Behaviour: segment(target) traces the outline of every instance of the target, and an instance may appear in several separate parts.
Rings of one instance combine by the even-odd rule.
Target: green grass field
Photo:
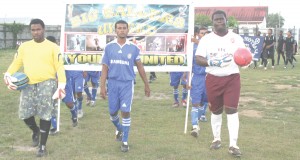
[[[114,140],[115,129],[109,119],[107,102],[99,98],[96,107],[87,107],[83,104],[84,117],[80,119],[78,127],[74,128],[71,126],[70,113],[66,106],[62,103],[61,110],[61,132],[55,136],[49,136],[47,146],[49,154],[45,159],[80,159],[118,160],[122,159],[131,160],[191,160],[227,160],[236,159],[227,153],[229,141],[226,118],[223,114],[222,139],[222,149],[215,151],[208,150],[212,137],[210,122],[200,123],[201,128],[200,135],[197,139],[189,134],[191,127],[189,116],[188,134],[184,134],[185,109],[181,108],[172,108],[172,89],[169,85],[168,73],[157,73],[158,79],[151,86],[152,94],[150,98],[145,97],[143,91],[143,83],[138,76],[132,111],[132,121],[129,139],[130,151],[126,153],[120,153],[120,143]],[[240,159],[249,160],[295,160],[300,159],[300,111],[299,107],[300,101],[300,65],[296,64],[294,69],[283,69],[283,64],[276,66],[275,70],[270,69],[265,71],[261,68],[255,69],[241,69],[242,87],[239,112],[240,116],[240,128],[238,144],[243,154]],[[9,91],[1,79],[0,86],[0,159],[34,159],[37,149],[30,147],[31,141],[31,132],[18,117],[19,91]],[[15,50],[0,50],[0,73],[4,73],[12,60]],[[208,111],[208,120],[211,113]]]

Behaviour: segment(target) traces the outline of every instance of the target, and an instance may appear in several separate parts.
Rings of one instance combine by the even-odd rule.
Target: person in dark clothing
[[[277,65],[279,65],[280,57],[281,55],[282,57],[283,59],[285,64],[286,59],[285,61],[285,57],[283,49],[283,46],[285,42],[285,37],[283,35],[283,31],[281,31],[280,30],[278,39],[277,44],[277,48],[276,48],[278,56],[277,59]]]

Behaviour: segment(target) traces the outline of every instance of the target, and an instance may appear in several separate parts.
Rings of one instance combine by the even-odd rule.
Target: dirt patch
[[[37,148],[36,147],[24,146],[13,146],[13,149],[17,151],[25,151],[26,152],[37,151]]]
[[[263,112],[262,111],[250,110],[244,110],[240,112],[239,113],[239,114],[245,116],[255,118],[262,118],[263,116]]]
[[[241,102],[244,103],[253,102],[258,101],[256,98],[252,97],[242,96],[244,97],[240,97],[239,102],[240,100],[240,104]]]
[[[162,93],[155,93],[151,95],[150,98],[150,99],[159,100],[163,100],[168,99],[171,97]]]
[[[290,112],[293,112],[294,111],[294,107],[288,107],[284,108],[284,109]]]
[[[275,90],[276,89],[283,90],[287,89],[291,89],[294,87],[291,85],[274,85]]]

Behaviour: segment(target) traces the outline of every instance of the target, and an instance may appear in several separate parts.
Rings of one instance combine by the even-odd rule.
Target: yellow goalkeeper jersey
[[[23,66],[24,68],[24,73],[28,76],[29,80],[29,84],[35,84],[47,80],[52,79],[56,79],[56,72],[58,77],[58,82],[66,83],[66,79],[65,72],[63,64],[63,59],[61,55],[59,55],[60,51],[58,46],[54,43],[45,39],[42,43],[37,43],[33,40],[31,40],[21,44],[21,46],[19,47],[17,55],[9,67],[7,71],[8,73],[12,74],[16,72]]]

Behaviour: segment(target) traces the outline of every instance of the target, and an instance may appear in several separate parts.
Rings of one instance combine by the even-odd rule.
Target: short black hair
[[[41,28],[45,28],[45,26],[44,22],[40,19],[32,19],[29,25],[30,26],[33,24],[39,24],[43,27]]]
[[[46,39],[54,43],[56,43],[56,40],[54,36],[47,36]]]
[[[198,30],[208,30],[206,27],[202,27]]]
[[[273,31],[270,27],[268,30],[270,30],[273,34]]]
[[[211,19],[213,20],[215,14],[223,14],[226,20],[227,20],[227,18],[226,13],[222,10],[215,10],[217,11],[213,12]]]
[[[117,24],[126,24],[126,25],[128,29],[128,23],[127,22],[123,20],[120,20],[116,22],[115,25],[115,30],[117,28]]]

